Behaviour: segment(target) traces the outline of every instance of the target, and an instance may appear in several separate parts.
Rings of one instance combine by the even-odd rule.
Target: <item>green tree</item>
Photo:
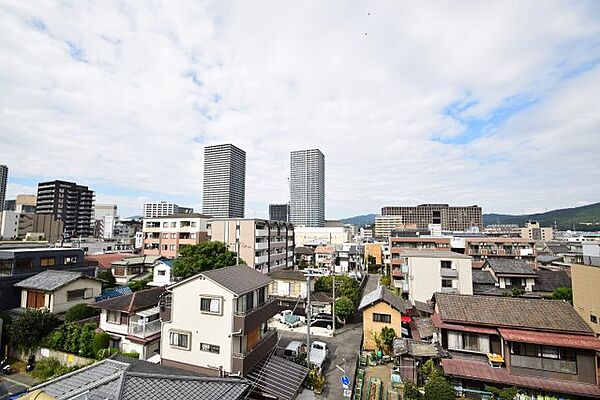
[[[348,297],[342,296],[336,300],[335,305],[335,314],[340,318],[345,321],[347,317],[353,314],[357,310],[354,304]]]
[[[427,382],[425,386],[425,399],[430,400],[454,400],[455,396],[453,388],[451,384],[443,377],[437,376]]]
[[[12,346],[19,350],[25,351],[29,351],[39,346],[44,338],[57,327],[62,323],[57,316],[47,311],[27,309],[20,317],[12,322],[9,329],[9,341]]]
[[[421,365],[419,371],[420,375],[424,378],[425,382],[427,382],[433,379],[444,376],[442,370],[434,363],[432,359],[429,359]]]
[[[185,278],[192,276],[203,271],[221,268],[228,266],[236,265],[236,253],[229,251],[226,245],[220,242],[204,242],[196,245],[189,245],[180,250],[180,256],[174,260],[173,267],[173,274],[178,277]]]
[[[572,304],[573,300],[573,296],[572,289],[570,288],[566,288],[562,287],[564,288],[559,288],[555,289],[552,295],[552,299],[555,300],[563,300],[568,302]]]
[[[298,268],[302,270],[308,267],[308,264],[306,260],[302,259],[300,259],[298,263]]]
[[[92,308],[85,304],[77,304],[72,307],[66,312],[64,316],[65,322],[74,322],[93,317],[100,314],[100,310],[96,308]]]
[[[393,341],[396,337],[396,333],[394,329],[389,327],[384,326],[381,330],[380,335],[381,339],[381,343],[386,351],[390,354],[393,348]]]
[[[419,389],[419,387],[413,382],[408,380],[404,382],[403,395],[403,399],[406,400],[418,400],[422,398],[422,395]]]
[[[97,273],[97,278],[103,280],[102,287],[103,290],[117,286],[116,282],[116,278],[113,275],[111,270],[109,269],[105,269],[107,270],[102,270]]]
[[[368,255],[367,258],[367,267],[369,272],[375,272],[378,268],[378,267],[376,263],[376,257],[375,257],[372,255]]]
[[[92,341],[92,345],[93,355],[96,356],[100,350],[108,348],[110,344],[110,339],[109,335],[104,332],[99,332],[94,334]]]
[[[354,305],[358,306],[360,298],[359,286],[359,282],[347,276],[335,276],[336,286],[336,298],[341,297],[346,297],[351,300]],[[320,292],[324,292],[332,296],[333,295],[332,286],[333,276],[324,276],[317,279],[315,283],[315,291]]]
[[[391,281],[390,277],[386,275],[387,276],[382,276],[380,279],[381,286],[389,287],[391,283]]]
[[[501,400],[511,400],[515,398],[518,393],[518,389],[516,387],[512,387],[503,389],[499,389],[495,387],[491,386],[487,386],[486,385],[485,390],[490,392],[493,393],[495,398]]]
[[[94,332],[96,328],[95,324],[87,323],[82,326],[79,333],[79,345],[78,354],[83,357],[94,358],[95,354],[93,348],[93,344]]]
[[[134,292],[146,289],[148,288],[148,284],[152,279],[152,277],[147,277],[147,278],[135,280],[130,281],[127,285],[130,289]]]

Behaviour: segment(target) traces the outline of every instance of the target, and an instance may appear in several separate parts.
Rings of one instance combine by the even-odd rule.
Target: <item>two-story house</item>
[[[531,292],[535,284],[535,280],[537,276],[535,271],[531,267],[530,263],[522,259],[487,259],[484,263],[482,269],[484,271],[488,271],[494,278],[500,289],[508,289],[510,290],[514,288],[527,292]]]
[[[460,395],[481,397],[487,386],[501,388],[514,386],[527,398],[539,398],[544,396],[568,398],[600,398],[600,388],[598,381],[597,353],[600,349],[600,341],[568,302],[550,300],[437,293],[435,297],[435,311],[431,319],[439,334],[440,343],[451,352],[452,358],[442,360],[443,373],[452,380],[453,385]]]
[[[166,286],[173,283],[173,277],[172,273],[173,265],[173,259],[168,259],[162,258],[155,261],[152,267],[153,278],[151,282],[148,283],[149,286]]]
[[[111,262],[111,271],[115,279],[117,284],[126,285],[132,280],[141,279],[148,276],[153,265],[159,260],[163,259],[163,256],[151,255],[143,255],[145,256],[129,257],[119,260]]]
[[[140,359],[147,359],[153,356],[159,349],[161,334],[161,324],[158,305],[160,297],[165,291],[164,287],[156,287],[127,294],[100,301],[89,305],[101,309],[99,328],[111,336],[111,347],[116,348],[123,352],[135,352],[139,354]]]

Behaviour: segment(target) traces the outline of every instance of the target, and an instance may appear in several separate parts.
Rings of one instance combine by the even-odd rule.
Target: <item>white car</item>
[[[310,365],[316,367],[321,373],[323,365],[325,361],[329,356],[327,343],[319,341],[315,341],[311,343],[311,348],[309,354],[309,361]]]
[[[279,313],[279,322],[293,328],[294,327],[300,326],[302,323],[301,318],[298,316],[293,314],[292,310],[284,310]]]
[[[283,352],[283,356],[288,359],[292,359],[296,358],[302,354],[306,353],[306,347],[305,343],[298,341],[291,341],[286,347]]]

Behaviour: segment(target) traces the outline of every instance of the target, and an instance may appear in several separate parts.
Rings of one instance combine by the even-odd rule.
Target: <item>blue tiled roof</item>
[[[103,290],[100,296],[96,297],[95,300],[97,302],[105,300],[132,293],[131,289],[129,287],[125,286],[121,286],[117,287]]]

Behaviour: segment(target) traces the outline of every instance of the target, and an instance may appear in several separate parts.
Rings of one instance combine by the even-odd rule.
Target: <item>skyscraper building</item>
[[[291,151],[291,157],[290,196],[290,222],[298,226],[321,227],[325,226],[325,166],[324,161],[325,157],[321,151],[317,149]]]
[[[8,175],[8,167],[5,165],[0,165],[0,214],[4,207],[5,200],[6,194],[7,181]]]
[[[289,222],[289,204],[269,204],[269,219],[274,221],[278,221]]]
[[[36,214],[49,214],[53,215],[58,219],[64,222],[64,230],[66,235],[72,236],[92,236],[93,232],[93,226],[92,224],[94,212],[94,191],[90,190],[87,186],[82,186],[75,183],[55,180],[57,181],[38,183]]]
[[[245,205],[245,183],[246,153],[242,150],[231,144],[205,146],[204,163],[203,202],[203,213],[216,218],[243,218]]]

